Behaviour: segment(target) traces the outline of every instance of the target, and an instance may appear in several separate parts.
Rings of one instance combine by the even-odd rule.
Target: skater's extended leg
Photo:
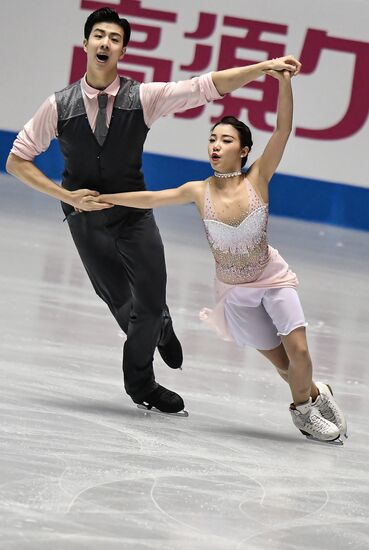
[[[293,421],[297,428],[305,434],[318,440],[329,441],[337,439],[339,435],[337,428],[330,422],[321,417],[318,410],[312,407],[312,400],[310,396],[305,403],[295,403],[291,405],[290,409]],[[289,374],[291,366],[290,360],[282,342],[279,346],[271,350],[259,350],[276,368],[281,377],[290,385]],[[317,396],[320,400],[315,383],[311,382],[311,391],[314,395],[314,400]]]
[[[317,401],[320,393],[312,379],[312,364],[306,338],[305,320],[297,293],[294,289],[287,288],[269,291],[262,303],[277,329],[283,345],[268,351],[263,350],[263,354],[275,365],[283,379],[288,382],[291,390],[293,401],[290,407],[291,416],[295,426],[307,436],[323,441],[332,441],[339,438],[340,432],[335,424],[323,417],[318,407],[312,406],[313,400]]]
[[[290,407],[291,416],[295,425],[304,435],[322,441],[331,441],[338,440],[340,435],[340,431],[335,424],[323,417],[317,407],[312,406],[311,390],[312,384],[312,364],[306,340],[306,329],[303,327],[299,327],[286,336],[282,336],[282,341],[290,362],[288,374],[288,378],[293,398],[293,403]]]
[[[316,382],[312,381],[310,394],[312,399],[312,403],[319,411],[322,416],[337,426],[341,434],[347,437],[347,422],[343,413],[334,398],[332,390],[330,386],[321,382]],[[289,383],[288,371],[290,363],[283,345],[283,344],[271,350],[259,350],[261,354],[265,356],[276,368],[277,371],[284,380]]]

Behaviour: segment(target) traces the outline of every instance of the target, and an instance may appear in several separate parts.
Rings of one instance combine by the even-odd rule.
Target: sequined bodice
[[[268,207],[262,201],[247,178],[245,178],[245,191],[248,196],[248,211],[241,222],[237,221],[233,224],[223,222],[217,219],[210,192],[210,183],[206,185],[204,208],[204,223],[206,235],[215,260],[217,277],[222,281],[229,284],[239,284],[256,280],[266,266],[269,260],[269,253],[267,237]]]

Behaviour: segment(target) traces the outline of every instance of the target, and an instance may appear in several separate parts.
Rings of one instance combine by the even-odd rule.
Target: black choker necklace
[[[214,176],[218,178],[227,178],[236,177],[242,175],[242,171],[238,171],[226,173],[220,173],[216,171],[214,171]]]

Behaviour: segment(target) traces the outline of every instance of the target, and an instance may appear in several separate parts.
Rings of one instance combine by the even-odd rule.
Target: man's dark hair
[[[129,22],[125,19],[119,17],[118,13],[114,10],[106,7],[107,8],[101,8],[91,13],[88,17],[85,24],[84,29],[84,36],[87,41],[91,33],[93,27],[96,23],[105,22],[114,23],[118,25],[122,28],[123,32],[123,47],[127,46],[130,39],[131,32],[131,28]]]
[[[233,126],[237,130],[240,140],[241,148],[248,147],[250,152],[253,144],[251,132],[250,128],[245,124],[243,122],[232,116],[226,116],[222,118],[222,119],[215,123],[211,130],[213,131],[219,124],[227,124]],[[244,167],[247,161],[248,155],[242,159],[241,166]]]

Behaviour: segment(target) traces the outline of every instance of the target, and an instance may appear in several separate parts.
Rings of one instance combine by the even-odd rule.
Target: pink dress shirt
[[[221,98],[211,78],[211,72],[185,81],[164,83],[158,82],[140,84],[140,97],[146,125],[150,128],[157,119],[166,115],[187,110]],[[24,159],[32,161],[36,156],[47,150],[52,139],[57,137],[57,124],[58,120],[55,94],[51,94],[44,102],[32,118],[19,133],[10,152]],[[100,91],[88,85],[85,76],[81,81],[82,89],[86,112],[91,128],[95,129],[98,107],[97,97]],[[120,84],[119,75],[103,92],[108,94],[107,115],[107,123],[109,126],[115,98],[119,90]]]

